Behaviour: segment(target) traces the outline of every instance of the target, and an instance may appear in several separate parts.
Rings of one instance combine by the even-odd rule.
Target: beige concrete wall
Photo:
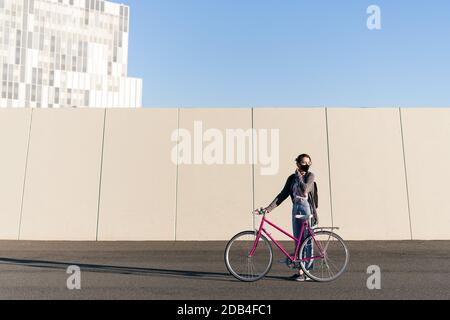
[[[319,218],[321,226],[332,226],[332,218],[330,200],[327,141],[326,126],[326,117],[325,110],[321,108],[305,108],[291,109],[269,108],[259,108],[254,110],[254,124],[256,129],[279,130],[279,160],[280,166],[279,173],[275,175],[263,175],[261,171],[262,164],[255,165],[255,207],[267,207],[283,188],[289,175],[293,174],[296,169],[295,159],[300,154],[307,153],[312,157],[313,165],[311,171],[315,173],[317,183],[319,187]],[[268,219],[292,234],[292,202],[289,197],[284,203],[269,215]],[[276,231],[274,235],[276,239],[284,240],[289,239]],[[257,227],[261,220],[256,219]]]
[[[336,225],[342,227],[340,234],[348,240],[402,240],[411,239],[403,153],[399,109],[328,109],[329,140],[330,146],[330,158],[333,210]]]
[[[450,203],[449,199],[450,181],[450,109],[402,109],[402,118],[405,146],[405,152],[410,200],[412,231],[413,239],[422,240],[450,240]]]
[[[1,196],[0,207],[0,239],[11,240],[18,240],[22,198],[26,161],[31,115],[31,109],[25,109],[18,110],[14,109],[0,109],[0,148],[1,152],[0,161],[0,192]]]
[[[178,109],[139,109],[132,112],[126,109],[107,110],[103,164],[102,185],[101,190],[98,240],[175,240],[176,181],[177,165],[171,161],[171,152],[173,145],[170,140],[172,132],[178,128]]]
[[[228,240],[235,234],[243,230],[252,230],[252,199],[253,195],[252,186],[252,165],[248,164],[238,165],[183,165],[179,166],[178,186],[177,223],[176,221],[177,240]],[[214,127],[224,133],[226,129],[240,128],[246,130],[252,128],[251,115],[251,109],[182,109],[180,113],[180,128],[194,132],[194,122],[198,120],[203,121],[204,131]],[[204,143],[206,147],[210,143]]]
[[[39,110],[9,109],[0,111],[0,147],[2,151],[0,162],[0,191],[4,198],[0,205],[0,239],[49,240],[227,240],[239,231],[254,228],[253,207],[267,206],[281,190],[287,178],[295,169],[294,159],[300,153],[309,153],[313,159],[313,168],[319,187],[321,225],[341,226],[340,235],[349,240],[450,239],[449,205],[447,201],[447,183],[450,179],[448,142],[450,137],[450,109],[401,109],[391,109],[257,108],[253,109],[191,109],[95,110],[91,109]],[[254,124],[257,142],[260,129],[279,129],[279,171],[272,175],[263,175],[260,161],[254,167],[248,158],[244,164],[188,164],[172,162],[172,154],[177,144],[172,135],[177,128],[188,129],[192,137],[191,151],[195,153],[194,123],[202,120],[203,132],[216,128],[226,144],[226,129],[251,130]],[[291,232],[291,204],[288,200],[270,216],[274,222]],[[200,151],[207,151],[210,142],[206,141]]]
[[[27,170],[20,237],[23,240],[96,240],[98,203],[101,157],[104,116],[105,110],[71,109],[59,110],[34,110]]]

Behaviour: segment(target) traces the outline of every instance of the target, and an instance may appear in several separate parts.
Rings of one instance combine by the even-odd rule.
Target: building
[[[78,107],[129,107],[133,108],[142,106],[142,79],[127,77],[129,22],[130,11],[128,6],[101,0],[0,0],[0,73],[2,78],[0,84],[0,107],[22,107],[45,108]]]

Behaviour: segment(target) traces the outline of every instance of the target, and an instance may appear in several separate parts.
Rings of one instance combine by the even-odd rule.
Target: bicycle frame
[[[300,261],[308,261],[321,258],[320,259],[324,258],[324,254],[322,249],[320,245],[316,240],[313,230],[309,226],[309,224],[305,220],[302,226],[300,234],[298,239],[273,223],[266,219],[265,214],[263,216],[254,245],[249,255],[250,259],[254,255],[257,248],[258,243],[262,233],[264,233],[283,253],[287,258],[293,262]],[[295,257],[298,255],[301,244],[302,246],[301,240],[306,228],[307,228],[312,237],[320,252],[320,256],[314,256],[309,258],[305,258],[300,260],[296,260]],[[273,227],[287,236],[293,240],[297,243],[293,258],[276,240],[263,228],[266,223]]]

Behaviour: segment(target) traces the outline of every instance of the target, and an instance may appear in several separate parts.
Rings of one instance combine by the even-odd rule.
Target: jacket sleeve
[[[307,194],[314,191],[314,185],[315,177],[314,173],[310,172],[307,177],[306,180],[306,182],[304,182],[300,179],[299,183],[302,190],[305,190],[305,194],[306,192]]]
[[[270,212],[271,211],[283,203],[290,195],[290,191],[292,182],[292,177],[294,176],[290,176],[287,180],[285,185],[283,189],[282,190],[273,201],[267,208]]]

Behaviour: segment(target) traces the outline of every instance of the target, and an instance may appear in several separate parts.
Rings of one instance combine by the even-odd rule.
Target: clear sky
[[[275,107],[317,106],[340,107],[450,107],[450,0],[415,1],[399,0],[327,0],[123,0],[131,9],[129,75],[144,79],[144,107]],[[367,27],[367,7],[372,4],[380,6],[382,30],[370,31]]]

